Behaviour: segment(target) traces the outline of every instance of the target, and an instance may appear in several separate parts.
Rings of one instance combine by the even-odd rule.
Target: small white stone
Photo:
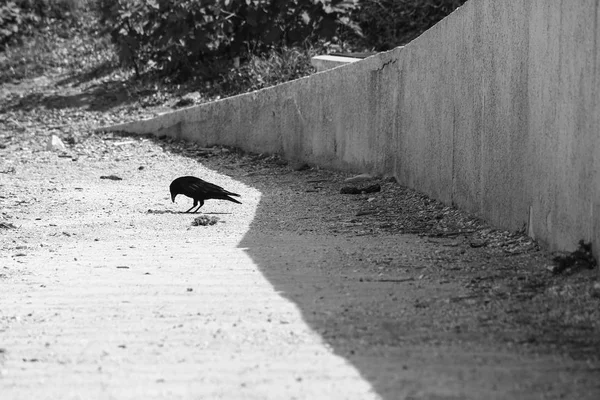
[[[58,150],[62,151],[66,150],[66,146],[65,145],[59,137],[55,135],[52,135],[49,139],[47,145],[47,150]]]
[[[368,180],[373,179],[373,176],[369,174],[363,174],[355,176],[345,179],[345,182],[357,182],[364,181]]]

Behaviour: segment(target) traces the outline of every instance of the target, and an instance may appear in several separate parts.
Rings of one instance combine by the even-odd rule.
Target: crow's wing
[[[206,198],[217,195],[236,195],[219,186],[202,180],[198,179],[198,181],[191,182],[186,185],[186,190],[191,197]]]

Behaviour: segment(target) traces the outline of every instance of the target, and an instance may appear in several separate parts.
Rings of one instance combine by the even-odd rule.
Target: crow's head
[[[170,190],[172,202],[175,202],[175,199],[178,194],[182,194],[181,193],[179,190],[179,185],[176,184],[176,182],[172,182],[170,186]]]

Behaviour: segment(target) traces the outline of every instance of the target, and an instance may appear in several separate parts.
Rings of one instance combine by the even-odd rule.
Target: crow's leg
[[[195,213],[203,206],[204,202],[203,200],[199,200],[200,204],[196,210],[193,212]]]
[[[195,199],[194,198],[193,206],[184,213],[189,213],[190,211],[198,205],[198,201]]]

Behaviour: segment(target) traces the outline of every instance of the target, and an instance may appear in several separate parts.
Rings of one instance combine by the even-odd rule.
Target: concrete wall
[[[290,159],[299,159],[329,167],[395,175],[401,183],[479,215],[499,226],[510,229],[528,228],[529,234],[554,249],[574,250],[579,239],[592,240],[597,256],[600,243],[600,32],[598,28],[600,0],[563,1],[559,0],[472,0],[407,46],[354,63],[272,88],[176,112],[152,120],[115,127],[133,132],[165,133],[209,145],[216,144],[234,145],[253,152],[278,152]]]

